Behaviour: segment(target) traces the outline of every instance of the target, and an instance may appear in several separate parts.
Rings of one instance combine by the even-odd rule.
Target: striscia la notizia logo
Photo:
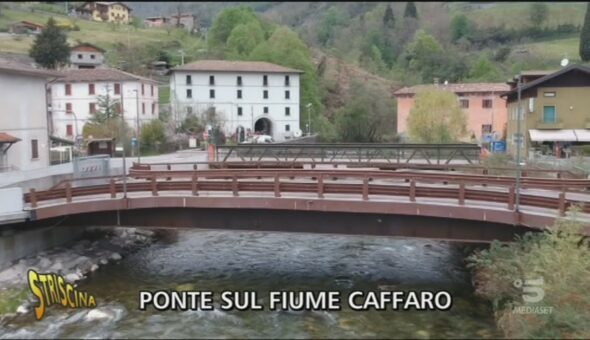
[[[54,305],[61,305],[66,308],[70,308],[74,309],[81,308],[92,308],[96,307],[96,301],[94,296],[86,292],[75,289],[71,283],[67,283],[62,275],[50,273],[40,274],[33,270],[28,270],[28,281],[29,287],[38,301],[37,305],[34,309],[34,313],[37,320],[41,320],[45,314],[47,307]]]

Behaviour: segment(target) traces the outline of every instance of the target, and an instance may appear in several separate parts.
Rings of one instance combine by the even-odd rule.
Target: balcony
[[[553,122],[545,122],[541,120],[536,122],[536,129],[563,129],[564,125],[562,121],[563,120],[558,119],[557,121]]]

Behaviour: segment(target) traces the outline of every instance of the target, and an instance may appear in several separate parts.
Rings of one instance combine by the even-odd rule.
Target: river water
[[[462,262],[463,254],[447,243],[378,237],[223,231],[181,230],[174,237],[163,239],[126,257],[117,264],[102,267],[78,286],[96,296],[100,313],[90,314],[88,309],[71,310],[53,306],[48,309],[43,320],[35,321],[32,312],[2,321],[0,325],[0,338],[56,337],[93,338],[195,337],[212,338],[327,338],[378,338],[437,337],[468,338],[479,337],[494,338],[500,336],[495,327],[491,306],[473,295],[469,276]],[[364,290],[369,291],[410,289],[449,290],[453,295],[453,308],[445,312],[393,311],[352,311],[344,302],[342,310],[326,312],[265,311],[155,311],[152,306],[145,311],[138,311],[138,290],[178,289],[177,288],[219,292],[225,290],[256,290],[264,306],[269,290]]]

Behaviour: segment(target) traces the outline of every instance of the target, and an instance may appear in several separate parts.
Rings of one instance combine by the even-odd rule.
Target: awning
[[[15,143],[21,140],[21,139],[18,138],[11,135],[7,133],[0,132],[0,143]]]
[[[584,129],[573,129],[551,130],[540,130],[530,129],[529,133],[531,141],[536,142],[590,142],[590,130]]]
[[[551,142],[561,141],[568,142],[575,142],[578,140],[574,131],[575,130],[540,130],[530,129],[529,133],[531,141],[538,142],[546,142],[544,141]]]
[[[574,131],[577,137],[577,141],[580,142],[590,142],[590,130],[582,129],[575,129]]]

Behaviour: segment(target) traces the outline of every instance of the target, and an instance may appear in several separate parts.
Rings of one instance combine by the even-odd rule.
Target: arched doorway
[[[259,118],[255,123],[254,129],[256,134],[259,134],[268,135],[272,136],[271,123],[271,121],[267,118]]]

